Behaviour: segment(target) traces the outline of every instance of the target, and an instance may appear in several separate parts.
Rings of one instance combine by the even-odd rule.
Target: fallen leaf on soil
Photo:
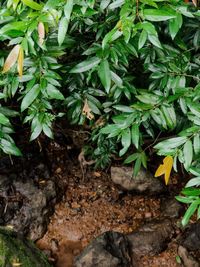
[[[167,185],[169,181],[170,175],[172,169],[173,163],[173,158],[170,156],[166,156],[163,161],[163,164],[160,164],[157,170],[156,169],[155,177],[156,177],[160,176],[164,174],[165,176],[165,184]]]

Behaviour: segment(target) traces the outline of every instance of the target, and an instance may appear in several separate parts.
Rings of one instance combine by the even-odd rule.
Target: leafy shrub
[[[173,168],[177,171],[177,161],[184,165],[185,170],[195,176],[185,185],[192,190],[184,189],[183,194],[178,200],[191,204],[183,221],[184,226],[197,208],[200,216],[199,202],[199,189],[192,188],[200,185],[200,107],[199,103],[200,95],[200,56],[199,52],[200,40],[200,12],[197,6],[197,1],[193,0],[191,4],[180,0],[86,0],[52,0],[44,1],[22,0],[8,0],[0,2],[0,39],[1,43],[0,64],[2,69],[0,85],[1,89],[0,96],[1,100],[0,113],[0,149],[6,153],[18,156],[22,155],[11,137],[13,130],[11,122],[13,116],[20,116],[24,123],[30,124],[31,132],[30,141],[36,139],[42,132],[49,137],[53,137],[52,126],[56,117],[65,115],[63,111],[67,110],[68,119],[75,124],[88,124],[92,131],[91,139],[96,145],[93,156],[97,161],[96,165],[103,167],[110,162],[111,155],[118,150],[120,158],[126,156],[125,163],[134,162],[134,174],[136,175],[142,165],[147,168],[148,149],[154,147],[158,154],[173,159]],[[17,109],[12,109],[12,103],[17,103]],[[159,142],[161,137],[163,141]]]

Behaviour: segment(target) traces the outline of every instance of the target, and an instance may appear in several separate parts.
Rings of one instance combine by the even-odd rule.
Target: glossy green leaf
[[[141,156],[140,154],[139,156],[135,162],[133,171],[133,175],[135,178],[138,174],[141,168],[142,161]]]
[[[183,21],[182,19],[182,15],[179,13],[177,13],[177,17],[173,19],[172,18],[169,22],[169,31],[172,38],[173,39],[174,39],[182,25]]]
[[[126,158],[126,161],[125,159],[124,164],[128,164],[134,161],[138,158],[139,154],[140,153],[135,153],[133,154],[132,154]]]
[[[186,137],[182,136],[184,137],[179,137],[171,138],[167,140],[161,142],[154,146],[154,148],[158,149],[169,148],[173,149],[182,145],[187,141],[187,137]]]
[[[197,200],[195,201],[192,203],[191,203],[189,207],[185,213],[183,218],[181,222],[183,226],[183,227],[187,225],[191,217],[195,212],[197,210],[198,206],[200,203],[200,201]]]
[[[191,179],[190,179],[188,183],[187,181],[186,187],[200,186],[200,177],[196,177]]]
[[[64,97],[62,93],[54,86],[50,84],[47,86],[47,93],[50,99],[64,100]]]
[[[138,150],[139,144],[139,126],[138,124],[134,123],[131,128],[131,132],[132,142],[135,146]]]
[[[106,60],[102,60],[98,68],[98,74],[101,81],[107,93],[109,93],[110,88],[111,84],[111,75],[108,61]]]
[[[120,156],[124,155],[127,151],[131,143],[131,132],[129,128],[128,128],[124,130],[123,130],[121,134],[121,144],[122,142],[123,149],[120,150],[119,154]]]
[[[71,73],[81,73],[89,70],[97,66],[100,62],[101,61],[100,58],[96,57],[93,57],[80,63],[75,66],[70,72]]]
[[[155,35],[150,35],[149,33],[148,38],[148,40],[155,46],[162,49],[162,46],[157,36]]]
[[[171,19],[176,18],[176,14],[175,11],[171,10],[159,9],[144,9],[143,12],[145,19],[149,20],[150,21],[156,21],[154,22],[165,21]]]
[[[43,124],[42,127],[43,131],[45,134],[47,136],[52,139],[53,138],[53,134],[51,129],[47,124]]]
[[[194,152],[196,155],[200,153],[200,134],[195,134],[194,139],[193,137],[193,142]]]
[[[7,126],[10,126],[10,124],[9,120],[4,114],[0,113],[0,124]]]
[[[30,106],[31,104],[37,97],[40,92],[40,88],[39,84],[35,84],[37,85],[34,85],[32,89],[29,91],[27,93],[24,97],[21,104],[21,112],[22,112]]]
[[[58,32],[58,43],[60,47],[64,41],[67,31],[68,27],[69,21],[66,17],[65,17],[61,18],[61,19],[59,23]]]
[[[140,35],[138,43],[138,49],[141,49],[143,47],[146,42],[148,36],[146,31],[144,30],[143,30]]]
[[[73,8],[74,0],[67,0],[67,2],[64,8],[64,13],[67,20],[69,21],[70,19]]]
[[[112,0],[102,0],[100,4],[100,9],[103,10],[107,8],[111,1]]]
[[[36,2],[32,0],[21,0],[25,5],[35,10],[41,10],[42,9],[42,5],[37,3],[38,2]]]
[[[185,144],[183,149],[184,157],[184,162],[185,160],[184,165],[185,169],[188,170],[192,162],[193,156],[193,148],[191,140],[188,140]]]
[[[4,153],[16,156],[22,156],[22,154],[20,150],[18,149],[14,143],[5,139],[1,139],[0,142],[0,146],[4,152]]]

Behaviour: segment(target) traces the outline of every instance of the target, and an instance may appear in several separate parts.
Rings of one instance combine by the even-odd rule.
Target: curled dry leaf
[[[18,67],[17,65],[18,69],[18,71],[20,78],[23,74],[23,70],[24,58],[24,52],[22,47],[20,46],[19,54],[18,59]]]
[[[39,22],[38,27],[38,31],[39,41],[39,45],[42,45],[44,41],[45,35],[45,28],[43,22]]]
[[[14,47],[9,54],[7,58],[3,67],[3,73],[5,73],[9,71],[14,65],[16,62],[18,58],[20,49],[20,45],[15,45]]]
[[[88,104],[87,98],[86,100],[85,98],[84,104],[83,111],[82,109],[82,114],[86,116],[89,120],[91,120],[95,117],[94,116]]]
[[[196,6],[197,8],[197,2],[198,4],[197,0],[192,0],[192,1],[195,7]]]

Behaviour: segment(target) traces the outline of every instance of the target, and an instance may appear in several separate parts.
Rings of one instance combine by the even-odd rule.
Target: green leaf
[[[102,11],[107,8],[111,1],[112,0],[101,0],[100,4],[100,8]]]
[[[191,203],[189,207],[184,215],[184,216],[181,222],[184,228],[186,225],[187,225],[192,215],[194,214],[198,207],[199,203],[199,201],[197,200],[195,201],[192,203]]]
[[[177,17],[175,19],[171,19],[169,22],[169,31],[172,38],[173,39],[174,39],[182,25],[183,20],[182,19],[182,15],[179,13],[177,13]]]
[[[189,197],[194,196],[196,196],[194,197],[199,196],[200,196],[200,189],[199,188],[195,188],[191,187],[189,188],[185,188],[180,192],[183,194],[187,196],[191,196]]]
[[[135,178],[138,174],[140,170],[142,161],[141,156],[141,154],[139,154],[139,156],[136,161],[134,165],[133,175]]]
[[[9,120],[4,114],[0,113],[0,124],[7,126],[10,126],[10,124]]]
[[[122,142],[123,149],[120,150],[119,154],[120,156],[124,155],[127,151],[129,147],[131,144],[131,135],[130,128],[126,128],[128,129],[123,130],[121,134],[121,144]]]
[[[73,9],[74,0],[67,0],[67,3],[64,7],[64,13],[67,20],[70,21],[71,14]]]
[[[110,71],[111,75],[111,78],[114,83],[119,87],[122,87],[123,81],[117,74],[112,71]]]
[[[35,10],[41,10],[42,9],[42,5],[41,5],[36,2],[32,0],[21,0],[25,5]]]
[[[110,43],[117,39],[121,36],[122,36],[123,32],[118,30],[119,29],[115,28],[114,29],[107,33],[104,38],[102,42],[102,48],[104,49],[107,43]]]
[[[59,23],[58,32],[58,41],[60,47],[64,41],[67,31],[68,27],[69,21],[66,17],[65,17],[61,18],[61,19]]]
[[[143,30],[140,35],[138,43],[138,49],[141,49],[144,45],[146,41],[148,36],[146,31],[144,30]]]
[[[96,57],[93,57],[80,63],[75,66],[70,72],[71,73],[81,73],[89,70],[97,66],[100,62],[101,61],[100,58]]]
[[[109,93],[110,88],[111,84],[111,75],[108,61],[106,60],[102,60],[98,68],[98,74],[103,85],[107,93]]]
[[[138,149],[139,145],[139,125],[135,123],[134,123],[131,128],[131,133],[132,141],[136,148]]]
[[[50,84],[48,84],[47,89],[46,87],[47,93],[50,99],[64,100],[65,99],[62,93],[54,86]]]
[[[200,153],[200,137],[199,133],[195,135],[193,139],[193,142],[194,152],[196,155]]]
[[[37,123],[35,127],[34,126],[34,131],[33,129],[30,139],[30,141],[36,140],[35,139],[41,134],[42,130],[42,124],[41,123]]]
[[[159,9],[144,9],[143,12],[145,19],[149,20],[150,21],[165,21],[171,19],[176,18],[176,14],[175,11],[171,10]]]
[[[148,34],[148,39],[151,43],[157,47],[162,49],[162,46],[157,36],[156,35],[152,35]]]
[[[126,161],[125,159],[124,164],[128,164],[134,161],[138,158],[139,154],[140,153],[135,153],[133,154],[132,154],[126,158]]]
[[[43,124],[42,127],[43,131],[45,134],[47,136],[52,139],[53,139],[53,134],[51,129],[47,124]]]
[[[200,177],[197,177],[190,179],[189,182],[188,181],[185,187],[191,187],[196,186],[200,186]]]
[[[61,0],[48,0],[45,5],[43,9],[44,10],[53,9],[59,5],[60,1]]]
[[[187,204],[191,203],[195,200],[193,198],[185,197],[181,196],[177,196],[175,197],[177,201]]]
[[[23,99],[21,105],[21,112],[22,112],[29,107],[31,103],[35,100],[40,92],[40,88],[39,84],[35,84],[37,85],[34,85],[32,89],[29,91],[28,92]]]
[[[22,156],[22,155],[21,151],[17,148],[15,144],[7,140],[2,138],[0,142],[0,145],[2,149],[4,152],[4,153],[17,156]]]
[[[192,162],[193,156],[193,148],[191,140],[188,140],[185,144],[183,149],[184,159],[184,166],[186,170],[188,170]]]
[[[114,131],[119,130],[120,130],[118,126],[114,124],[109,124],[111,125],[108,125],[102,128],[100,131],[102,134],[108,134]]]
[[[111,4],[109,5],[109,9],[113,10],[117,8],[122,6],[124,2],[124,0],[117,0],[115,1]]]
[[[154,148],[159,149],[164,149],[165,147],[168,148],[173,149],[180,146],[186,142],[187,138],[188,137],[182,136],[184,137],[179,137],[171,138],[162,142],[158,143],[155,147],[154,145]]]

